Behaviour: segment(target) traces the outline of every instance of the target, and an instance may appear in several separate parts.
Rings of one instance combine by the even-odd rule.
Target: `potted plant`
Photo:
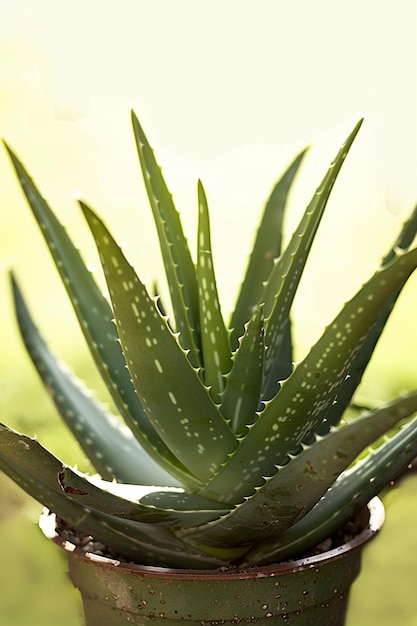
[[[0,468],[47,508],[40,522],[45,532],[67,550],[71,577],[83,595],[87,625],[185,621],[202,624],[278,621],[290,624],[343,624],[349,587],[359,571],[361,547],[382,524],[381,503],[374,498],[417,454],[417,390],[374,409],[357,409],[352,398],[399,294],[417,264],[417,249],[410,249],[417,230],[417,210],[411,215],[376,271],[341,310],[300,363],[292,363],[291,307],[332,187],[360,127],[359,121],[334,159],[285,248],[281,249],[283,216],[288,194],[305,152],[298,155],[275,186],[265,208],[233,313],[227,325],[221,311],[213,266],[208,205],[203,186],[198,183],[198,223],[196,263],[192,258],[173,200],[138,119],[132,114],[133,127],[142,171],[159,238],[171,302],[169,306],[145,286],[98,215],[82,201],[80,205],[97,246],[112,303],[104,297],[71,240],[15,154],[6,145],[19,180],[63,280],[91,352],[124,423],[108,413],[52,354],[33,322],[15,278],[11,277],[18,323],[26,348],[60,413],[96,469],[98,475],[86,475],[56,458],[36,440],[0,425]]]

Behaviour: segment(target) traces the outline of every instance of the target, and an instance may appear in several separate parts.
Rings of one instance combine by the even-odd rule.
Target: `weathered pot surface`
[[[55,531],[55,520],[53,515],[42,516],[40,525],[44,534],[67,551],[70,576],[74,584],[81,592],[87,626],[118,626],[124,624],[174,626],[186,622],[203,626],[223,624],[255,623],[260,624],[275,623],[302,626],[344,626],[349,590],[360,570],[362,548],[382,526],[384,519],[384,509],[381,501],[375,497],[368,505],[369,521],[364,530],[342,546],[317,555],[273,565],[239,570],[185,570],[143,566],[91,554],[61,538]]]

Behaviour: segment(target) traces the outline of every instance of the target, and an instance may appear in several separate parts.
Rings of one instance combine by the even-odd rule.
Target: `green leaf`
[[[202,384],[197,370],[193,368],[166,321],[161,315],[154,300],[149,296],[145,288],[104,225],[94,213],[84,205],[83,209],[98,248],[112,301],[121,343],[132,379],[151,422],[165,443],[182,464],[200,480],[205,482],[214,474],[237,445],[235,437],[210,397],[207,388]]]
[[[209,214],[206,196],[201,181],[198,181],[198,199],[199,209],[198,232],[197,269],[197,278],[199,289],[200,328],[205,383],[210,389],[211,396],[216,403],[220,403],[220,398],[224,388],[224,377],[231,369],[231,353],[228,334],[223,319],[217,289],[212,256],[210,229]]]
[[[265,309],[266,329],[265,340],[267,348],[264,370],[264,382],[262,394],[262,400],[269,400],[279,391],[279,382],[284,379],[281,369],[280,354],[285,336],[290,311],[309,253],[327,204],[332,189],[350,148],[362,124],[362,119],[355,127],[343,144],[306,209],[304,214],[288,245],[272,270],[261,297],[261,302],[265,303]],[[290,368],[286,366],[284,376]]]
[[[108,546],[121,557],[144,564],[177,567],[214,568],[225,564],[221,559],[202,554],[181,542],[166,528],[152,524],[142,523],[103,513],[80,502],[80,495],[65,492],[59,482],[59,475],[63,468],[63,464],[36,441],[5,426],[0,423],[0,469],[4,472],[30,495],[39,501],[58,516],[63,518],[72,529],[91,536]]]
[[[134,112],[132,110],[132,124],[139,158],[145,185],[153,213],[158,235],[168,283],[170,291],[176,325],[176,330],[180,332],[180,339],[183,349],[190,351],[188,357],[195,368],[200,366],[199,317],[197,282],[194,264],[193,264],[187,241],[184,235],[179,215],[174,205],[172,197],[167,187],[160,168],[155,159],[152,149]]]
[[[128,429],[120,424],[117,419],[106,411],[71,373],[51,352],[39,333],[32,320],[16,281],[12,275],[12,285],[17,318],[24,343],[34,364],[62,418],[71,430],[92,463],[103,478],[115,479],[121,482],[136,482],[149,485],[159,484],[169,486],[176,485],[172,476],[164,471],[143,449]]]
[[[356,356],[384,305],[405,283],[417,265],[417,250],[413,250],[400,256],[375,274],[344,307],[293,373],[282,385],[280,392],[269,402],[227,463],[201,492],[205,497],[237,503],[248,496],[263,483],[263,477],[273,476],[275,467],[284,463],[288,454],[296,452],[298,446],[316,431],[334,400]],[[235,479],[238,474],[242,478],[238,484]]]
[[[338,424],[346,410],[354,394],[362,379],[364,373],[390,315],[401,292],[401,288],[391,296],[381,310],[378,318],[368,334],[367,338],[355,357],[348,375],[344,381],[339,391],[337,398],[337,402],[333,403],[327,412],[325,420],[318,429],[318,435],[325,435],[330,429],[332,425]],[[416,236],[417,230],[417,205],[410,217],[403,225],[402,229],[392,247],[382,260],[381,267],[384,267],[394,260],[397,254],[408,250]]]
[[[254,310],[260,304],[264,285],[273,269],[274,263],[281,253],[283,219],[289,193],[292,184],[307,150],[305,149],[296,157],[276,184],[266,204],[245,274],[232,316],[230,324],[231,331],[231,341],[233,349],[238,348],[238,338],[244,333],[244,326],[250,319]]]
[[[264,321],[261,307],[259,307],[246,325],[245,333],[239,340],[240,346],[233,356],[233,363],[232,368],[226,379],[226,387],[222,397],[221,412],[229,420],[233,432],[239,435],[245,434],[246,428],[256,420],[262,382],[265,346],[264,341]]]
[[[417,204],[413,210],[409,218],[405,221],[399,234],[394,244],[391,249],[382,261],[382,265],[388,265],[393,260],[394,260],[399,251],[405,252],[410,248],[417,234]]]
[[[288,457],[286,464],[278,468],[274,476],[266,480],[265,484],[229,514],[200,528],[187,531],[181,535],[201,544],[218,545],[238,545],[277,536],[308,513],[333,484],[337,478],[355,459],[362,451],[395,426],[402,420],[417,412],[417,392],[414,392],[379,409],[371,412],[338,429],[334,430],[324,438],[319,438],[310,446],[304,446],[301,452],[295,456]]]
[[[67,291],[92,355],[103,379],[121,415],[134,435],[150,455],[158,460],[178,477],[180,473],[178,464],[157,435],[155,430],[150,423],[138,399],[131,381],[121,349],[113,319],[113,311],[100,291],[80,255],[60,223],[45,201],[20,161],[8,146],[6,145],[15,170],[34,216],[41,230]]]
[[[203,498],[195,494],[187,494],[183,490],[169,491],[162,490],[144,495],[144,487],[136,484],[128,485],[100,480],[75,471],[68,467],[63,467],[59,475],[60,486],[67,493],[74,494],[77,500],[94,509],[112,515],[144,523],[157,524],[169,527],[180,527],[184,528],[208,522],[230,511],[218,503]]]
[[[305,553],[333,534],[362,510],[364,506],[386,486],[407,468],[408,464],[417,457],[417,416],[413,420],[402,426],[400,430],[341,475],[332,487],[309,513],[279,536],[262,541],[245,556],[245,565],[261,565],[273,563]]]

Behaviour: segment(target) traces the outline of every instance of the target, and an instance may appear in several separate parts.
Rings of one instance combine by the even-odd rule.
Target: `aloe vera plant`
[[[36,440],[0,425],[0,468],[76,532],[89,534],[124,558],[144,564],[196,568],[273,563],[303,553],[344,525],[417,455],[417,390],[383,405],[351,415],[352,399],[400,292],[417,265],[417,249],[411,247],[417,230],[417,210],[411,215],[374,274],[343,307],[302,361],[293,365],[291,314],[294,298],[333,185],[362,122],[358,123],[335,157],[286,246],[282,249],[282,226],[287,197],[306,151],[299,154],[277,183],[265,207],[231,319],[227,324],[221,311],[212,256],[208,203],[202,183],[198,183],[198,228],[195,262],[188,246],[174,202],[141,125],[133,113],[133,128],[142,172],[158,234],[171,300],[169,318],[159,296],[149,292],[98,215],[84,202],[79,203],[96,244],[108,286],[110,303],[102,294],[73,243],[16,155],[6,146],[21,185],[62,278],[92,354],[121,418],[109,414],[53,355],[32,320],[15,277],[12,282],[17,318],[25,346],[59,411],[98,473],[94,476],[83,474],[55,457]]]

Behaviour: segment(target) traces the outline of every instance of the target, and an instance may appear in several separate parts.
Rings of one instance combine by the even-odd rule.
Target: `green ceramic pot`
[[[381,528],[384,518],[384,510],[380,499],[374,498],[363,513],[370,519],[363,531],[344,545],[319,555],[265,567],[253,568],[243,571],[181,570],[135,565],[89,554],[57,536],[52,539],[67,551],[70,576],[74,584],[81,592],[87,626],[118,626],[135,625],[178,626],[185,623],[203,626],[252,623],[264,625],[273,623],[302,626],[344,626],[350,587],[360,571],[362,547]],[[52,534],[41,523],[46,535]],[[49,515],[47,519],[49,524],[53,516]]]

